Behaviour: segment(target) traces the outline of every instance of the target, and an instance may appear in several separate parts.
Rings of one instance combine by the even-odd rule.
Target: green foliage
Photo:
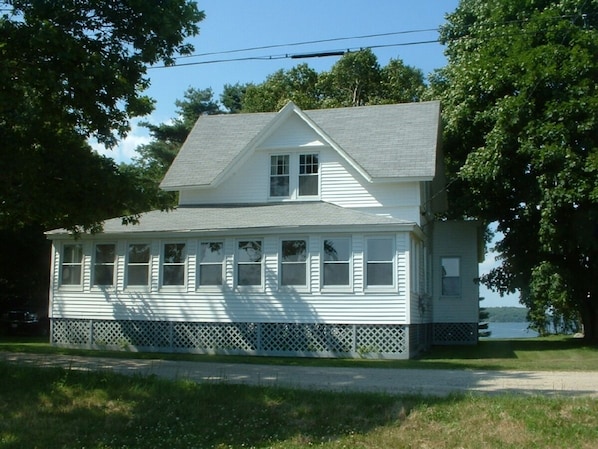
[[[547,312],[569,318],[576,316],[584,322],[586,338],[598,340],[598,214],[598,133],[598,87],[598,2],[536,0],[527,2],[463,0],[441,31],[449,64],[433,78],[433,90],[442,98],[446,128],[445,150],[448,164],[448,174],[452,181],[449,194],[453,214],[474,216],[488,223],[496,221],[505,238],[496,245],[504,258],[501,266],[484,279],[503,292],[520,290],[522,302],[532,310],[530,316],[538,330],[544,329]]]
[[[306,64],[301,64],[287,71],[280,70],[269,76],[264,83],[256,85],[245,85],[243,94],[241,85],[224,92],[227,100],[231,105],[230,110],[245,112],[266,112],[279,110],[290,100],[303,109],[314,109],[416,101],[420,100],[424,91],[424,78],[421,71],[406,65],[399,59],[392,59],[387,66],[381,68],[372,50],[366,49],[358,52],[345,54],[328,72],[317,73]],[[229,100],[229,94],[235,94],[236,101]]]
[[[131,181],[112,162],[93,153],[86,141],[91,137],[108,146],[113,146],[129,129],[129,118],[147,114],[153,107],[152,101],[141,93],[148,85],[147,66],[157,62],[172,63],[174,55],[191,53],[192,48],[183,41],[198,32],[197,22],[204,18],[193,1],[167,0],[161,2],[101,1],[97,0],[48,2],[19,0],[0,2],[0,61],[0,139],[2,146],[0,165],[9,175],[0,180],[0,228],[17,228],[34,223],[43,227],[84,225],[92,228],[99,220],[127,212],[131,205]]]
[[[527,322],[528,318],[528,309],[521,307],[490,307],[486,309],[488,316],[488,321],[493,322]]]

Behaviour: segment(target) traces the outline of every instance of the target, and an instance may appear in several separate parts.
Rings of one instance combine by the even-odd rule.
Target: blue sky
[[[145,93],[156,100],[156,109],[146,120],[155,123],[167,122],[175,116],[175,100],[182,99],[186,88],[191,87],[201,89],[212,88],[217,100],[224,85],[239,83],[261,83],[269,75],[280,69],[289,69],[304,62],[318,72],[330,69],[339,57],[300,59],[283,58],[288,55],[371,47],[381,65],[386,65],[391,58],[401,58],[406,64],[419,68],[427,75],[447,63],[440,43],[413,44],[417,42],[433,41],[438,38],[437,28],[444,23],[446,15],[458,6],[457,0],[256,0],[198,0],[199,7],[207,16],[200,24],[200,34],[192,39],[197,57],[180,59],[179,64],[200,63],[168,68],[153,68],[148,71],[152,86]],[[130,161],[136,147],[148,141],[147,132],[133,123],[132,131],[119,147],[106,153],[118,161]],[[482,306],[509,306],[518,304],[514,297],[500,299],[495,293],[482,289],[481,293],[486,299]],[[480,267],[482,274],[494,265],[495,254],[489,253],[486,260]],[[260,47],[250,51],[236,51]]]

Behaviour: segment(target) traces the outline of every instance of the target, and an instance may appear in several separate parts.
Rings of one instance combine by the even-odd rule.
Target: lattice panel
[[[434,323],[434,344],[442,345],[461,344],[473,344],[477,343],[477,338],[478,323]]]
[[[360,353],[375,353],[402,354],[408,352],[407,341],[407,334],[405,326],[391,325],[381,325],[377,326],[358,326],[356,338],[356,350]]]
[[[152,347],[161,348],[170,346],[170,324],[167,322],[151,321],[96,321],[93,328],[94,344],[115,345],[121,346],[128,345],[139,347]]]
[[[174,323],[174,336],[173,347],[180,349],[218,350],[237,351],[253,351],[257,350],[257,324],[253,323]]]
[[[290,355],[319,354],[328,356],[332,354],[357,355],[367,354],[372,357],[377,354],[405,358],[409,356],[408,339],[408,327],[401,325],[370,325],[275,323],[202,323],[134,321],[53,320],[52,342],[58,344],[108,346],[150,348],[166,350],[256,353],[267,355],[285,353]],[[414,331],[412,337],[420,332]]]
[[[90,321],[86,320],[68,320],[54,319],[52,322],[52,331],[51,340],[53,344],[67,344],[80,345],[89,344],[89,341],[91,325]]]
[[[329,351],[331,352],[350,353],[354,351],[354,341],[355,333],[354,331],[355,327],[351,325],[331,325],[329,329],[329,337],[328,341],[329,345]]]

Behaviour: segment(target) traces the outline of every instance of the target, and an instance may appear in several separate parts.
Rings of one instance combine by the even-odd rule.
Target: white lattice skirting
[[[419,350],[422,342],[408,342],[416,335],[405,325],[300,324],[286,323],[208,323],[186,322],[52,319],[51,344],[66,346],[146,351],[270,355],[326,357],[363,357],[404,359],[410,357],[410,347]]]

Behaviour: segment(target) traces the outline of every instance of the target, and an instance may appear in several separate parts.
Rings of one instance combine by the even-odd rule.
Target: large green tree
[[[445,150],[452,180],[449,193],[452,211],[496,223],[504,238],[497,244],[503,262],[485,280],[502,292],[520,291],[522,303],[531,309],[530,316],[539,330],[544,329],[547,313],[581,319],[587,339],[598,342],[598,188],[598,1],[560,0],[462,0],[441,31],[441,38],[446,47],[448,65],[435,76],[434,87],[442,99],[446,126]]]
[[[404,64],[400,59],[391,59],[387,66],[381,67],[374,53],[369,48],[360,51],[345,54],[332,66],[331,70],[318,73],[306,64],[300,64],[289,70],[280,70],[271,75],[262,83],[256,85],[238,86],[228,86],[224,92],[223,103],[229,103],[236,111],[247,112],[279,111],[288,101],[293,101],[303,109],[315,109],[416,101],[420,100],[425,87],[423,74],[420,70]]]
[[[134,180],[140,194],[138,200],[137,209],[146,210],[170,208],[176,206],[176,195],[172,192],[167,192],[160,189],[159,185],[198,118],[202,115],[210,115],[223,113],[218,103],[213,100],[213,93],[211,89],[203,89],[189,88],[185,91],[183,99],[175,101],[177,116],[169,122],[156,125],[146,122],[141,122],[141,126],[148,127],[152,141],[135,149],[138,155],[131,164],[122,164],[120,168],[122,172],[129,174]]]
[[[130,118],[145,115],[153,109],[153,101],[141,93],[150,83],[145,71],[149,65],[160,62],[171,65],[176,55],[192,52],[192,47],[185,43],[186,38],[196,34],[203,15],[192,1],[178,0],[142,1],[130,0],[0,0],[0,183],[0,245],[3,249],[0,259],[0,305],[9,296],[27,298],[37,303],[47,300],[48,264],[48,247],[42,231],[56,227],[95,229],[104,218],[139,213],[147,204],[146,185],[140,183],[136,173],[115,164],[112,159],[96,154],[88,143],[91,138],[110,147],[128,132]]]
[[[0,165],[7,176],[0,177],[0,229],[17,229],[34,223],[43,227],[81,225],[90,226],[114,213],[128,212],[131,203],[127,196],[130,180],[109,161],[94,154],[87,142],[90,137],[110,147],[128,132],[130,118],[147,114],[153,109],[153,101],[141,93],[150,84],[146,72],[148,65],[160,62],[171,64],[175,55],[190,52],[193,48],[184,42],[186,38],[199,32],[197,24],[204,17],[194,2],[182,0],[165,0],[150,2],[127,0],[69,0],[55,1],[13,0],[0,2],[0,154]]]

